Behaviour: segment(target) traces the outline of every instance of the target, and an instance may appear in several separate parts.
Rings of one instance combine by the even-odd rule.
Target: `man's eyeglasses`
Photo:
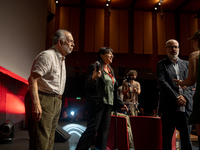
[[[177,49],[181,47],[178,46],[166,46],[166,48],[175,49],[173,48]]]
[[[68,39],[67,40],[68,42],[73,43],[74,43],[74,40]]]

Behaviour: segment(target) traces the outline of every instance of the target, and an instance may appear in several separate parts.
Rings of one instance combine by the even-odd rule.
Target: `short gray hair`
[[[176,41],[179,45],[179,42],[177,40],[173,39],[169,39],[166,43],[166,47],[168,44],[169,43],[173,41]]]
[[[62,40],[64,42],[66,39],[67,38],[65,32],[67,32],[71,34],[71,32],[67,30],[61,29],[60,29],[56,31],[53,37],[52,42],[53,40],[53,45],[57,44],[58,42],[58,40]]]

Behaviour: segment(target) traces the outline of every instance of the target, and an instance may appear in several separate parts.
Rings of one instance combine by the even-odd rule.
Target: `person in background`
[[[111,117],[111,113],[112,109],[116,109],[121,108],[126,111],[127,111],[127,107],[123,103],[117,93],[118,83],[117,85],[117,80],[115,78],[113,70],[110,65],[111,62],[112,64],[113,58],[113,50],[109,47],[102,47],[98,52],[98,59],[97,59],[101,67],[96,67],[95,64],[91,64],[88,68],[86,78],[86,87],[87,91],[85,109],[86,107],[87,113],[87,127],[85,131],[82,135],[77,145],[76,150],[87,150],[90,148],[91,144],[95,137],[96,133],[97,133],[95,148],[95,150],[106,150],[108,135],[110,124]]]
[[[193,90],[194,86],[188,87],[187,89],[183,89],[177,86],[173,80],[174,79],[178,79],[183,80],[187,78],[188,72],[188,61],[182,60],[178,57],[179,53],[179,42],[173,39],[171,39],[166,42],[166,48],[167,58],[162,60],[157,63],[157,71],[156,69],[158,83],[160,91],[160,107],[162,126],[163,146],[163,150],[171,150],[171,143],[175,128],[180,131],[181,147],[182,150],[192,150],[192,145],[190,139],[191,127],[188,123],[188,118],[192,111],[192,99],[194,92]]]
[[[53,150],[55,131],[57,125],[61,110],[61,106],[62,102],[61,98],[64,90],[66,79],[65,56],[71,53],[75,45],[74,40],[72,35],[69,31],[60,29],[54,34],[53,39],[53,47],[47,50],[41,52],[36,58],[32,66],[30,76],[28,80],[29,84],[29,90],[25,97],[25,103],[26,117],[28,125],[28,130],[30,138],[29,145],[29,150]]]
[[[139,109],[138,108],[139,103],[138,102],[138,96],[141,92],[141,87],[139,82],[135,81],[135,80],[137,77],[137,71],[135,70],[131,70],[127,73],[127,77],[125,83],[124,83],[122,88],[122,92],[124,96],[124,101],[130,109],[129,108],[128,115],[131,116],[138,116]]]
[[[124,96],[122,92],[122,88],[125,82],[125,80],[123,80],[122,83],[122,85],[118,87],[118,94],[120,97],[123,102],[123,100]]]
[[[196,91],[194,97],[193,105],[193,109],[192,113],[189,117],[189,124],[194,125],[195,125],[196,130],[199,140],[200,138],[200,92],[199,94],[200,86],[200,70],[199,66],[200,44],[200,30],[197,30],[193,37],[189,38],[189,40],[193,40],[193,44],[194,52],[191,53],[189,57],[189,70],[187,79],[184,80],[184,81],[176,79],[173,80],[176,82],[177,86],[179,86],[179,85],[184,88],[184,86],[190,86],[195,84],[196,82]]]

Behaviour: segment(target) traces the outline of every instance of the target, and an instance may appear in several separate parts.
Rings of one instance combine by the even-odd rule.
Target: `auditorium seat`
[[[133,137],[134,144],[135,150],[145,150],[149,149],[156,150],[162,150],[162,126],[161,119],[160,117],[144,116],[131,116],[130,119],[132,129]],[[172,150],[176,150],[176,133],[175,131],[172,140]]]
[[[125,117],[121,116],[117,116],[117,149],[120,150],[129,150],[129,144],[127,128],[127,121]],[[115,149],[115,116],[113,115],[112,114],[111,119],[109,131],[107,146],[107,149],[111,150]]]

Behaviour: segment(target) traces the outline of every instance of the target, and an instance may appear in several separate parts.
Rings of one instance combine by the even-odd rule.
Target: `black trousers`
[[[175,127],[180,131],[181,149],[182,150],[192,150],[192,144],[190,140],[191,125],[188,125],[188,118],[185,113],[186,112],[177,112],[173,113],[163,113],[161,118],[162,122],[162,129],[163,143],[162,141],[163,146],[163,150],[171,150],[172,148],[172,144],[171,146],[172,141],[172,137],[175,129]]]
[[[112,106],[110,105],[104,105],[101,111],[99,112],[92,111],[88,110],[87,128],[80,138],[76,148],[76,150],[88,150],[90,147],[95,137],[96,133],[97,133],[95,149],[96,148],[100,150],[105,150],[107,145],[108,134],[109,130],[111,115]]]

